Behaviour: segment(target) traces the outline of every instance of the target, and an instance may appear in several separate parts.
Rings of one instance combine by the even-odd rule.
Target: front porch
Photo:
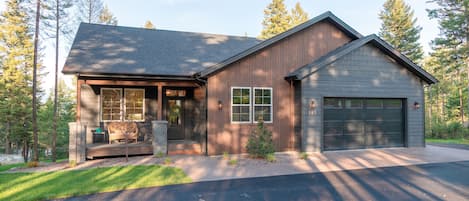
[[[146,78],[122,77],[97,78],[80,75],[77,81],[77,121],[70,125],[70,160],[81,162],[86,159],[120,156],[125,156],[127,146],[129,155],[142,155],[155,154],[161,152],[165,154],[206,154],[206,117],[205,112],[206,108],[205,89],[204,85],[194,80],[166,80]],[[110,125],[118,122],[131,122],[138,127],[138,135],[132,138],[133,142],[126,145],[124,140],[110,140],[108,129]],[[164,122],[164,126],[154,124],[156,122]]]

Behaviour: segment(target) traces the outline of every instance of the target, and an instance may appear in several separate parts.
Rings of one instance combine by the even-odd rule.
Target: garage
[[[330,150],[354,149],[367,148],[394,147],[401,147],[405,145],[405,129],[404,118],[403,99],[354,98],[342,98],[328,97],[324,98],[323,150]]]

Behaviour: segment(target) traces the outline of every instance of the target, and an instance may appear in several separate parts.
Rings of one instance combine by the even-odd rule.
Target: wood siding
[[[317,72],[302,80],[301,86],[302,106],[302,145],[305,151],[322,151],[323,121],[323,103],[324,97],[391,98],[396,98],[403,99],[406,113],[405,118],[407,127],[405,130],[407,147],[419,147],[424,146],[424,107],[417,109],[412,108],[415,101],[423,106],[424,102],[423,91],[423,81],[402,66],[373,46],[368,44],[352,52],[333,63],[324,67]],[[312,100],[316,106],[312,111],[309,106]]]
[[[313,61],[323,55],[352,40],[346,36],[343,32],[327,22],[320,22],[312,26],[280,41],[264,49],[228,66],[224,69],[208,78],[208,154],[220,154],[225,151],[232,153],[238,153],[245,152],[245,147],[249,134],[256,124],[231,124],[230,119],[231,110],[230,87],[273,87],[273,123],[266,124],[269,129],[273,132],[275,146],[277,151],[285,151],[299,149],[295,146],[294,127],[294,107],[293,103],[294,97],[294,92],[288,82],[283,79],[286,75],[296,69]],[[220,111],[217,106],[219,99],[223,104],[223,109]]]

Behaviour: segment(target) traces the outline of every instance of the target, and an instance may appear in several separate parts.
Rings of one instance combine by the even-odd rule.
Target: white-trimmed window
[[[101,120],[104,121],[120,121],[122,118],[122,110],[121,112],[122,104],[122,89],[118,88],[102,88],[101,91]]]
[[[125,107],[124,111],[125,113],[124,120],[129,121],[144,121],[144,110],[145,90],[143,89],[125,89],[124,100],[125,102],[124,107]]]
[[[254,122],[256,122],[261,119],[265,122],[267,123],[271,123],[272,121],[272,88],[267,88],[255,87],[253,89],[254,91],[253,95],[254,99],[253,104],[253,118]]]
[[[232,87],[231,90],[231,122],[236,123],[250,123],[251,121],[251,88],[249,87]]]
[[[125,88],[126,89],[118,88],[101,88],[101,121],[107,122],[114,121],[144,121],[145,107],[145,90],[141,89]]]

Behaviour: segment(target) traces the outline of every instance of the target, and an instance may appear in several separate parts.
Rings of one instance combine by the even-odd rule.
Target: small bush
[[[77,164],[75,160],[71,160],[70,162],[69,160],[69,167],[72,168],[77,166]]]
[[[164,153],[160,151],[158,152],[153,156],[156,158],[162,158],[164,155]]]
[[[274,163],[272,162],[276,162],[276,158],[274,154],[270,153],[272,154],[267,154],[266,156],[266,160],[269,162]]]
[[[301,152],[300,155],[300,159],[305,160],[307,159],[309,155],[305,152]]]
[[[265,158],[269,154],[273,154],[275,150],[274,151],[274,146],[272,138],[272,132],[265,128],[264,124],[262,120],[259,120],[256,129],[252,131],[251,135],[249,137],[248,142],[246,147],[247,151],[251,157],[260,158]]]
[[[167,157],[164,159],[164,164],[168,165],[172,163],[172,162],[171,158]]]
[[[452,122],[442,123],[434,123],[429,130],[429,132],[427,129],[426,137],[428,138],[443,139],[454,139],[469,138],[469,129],[464,127],[460,122],[450,121]]]
[[[226,152],[223,152],[223,159],[225,160],[229,160],[229,156],[228,152],[224,151]]]
[[[31,161],[27,163],[27,167],[29,168],[38,167],[39,165],[40,164],[36,161]]]
[[[229,165],[230,165],[234,166],[238,164],[238,160],[236,159],[233,159],[229,160]]]

